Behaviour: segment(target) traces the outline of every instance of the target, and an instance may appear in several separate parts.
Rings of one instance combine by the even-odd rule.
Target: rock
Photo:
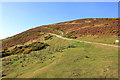
[[[120,43],[120,40],[115,40],[115,43]]]

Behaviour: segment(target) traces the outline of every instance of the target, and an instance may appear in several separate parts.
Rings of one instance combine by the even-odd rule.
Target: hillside
[[[14,46],[14,45],[21,44],[25,43],[25,42],[34,40],[41,37],[41,35],[42,35],[46,33],[51,33],[60,34],[66,37],[81,37],[87,35],[112,35],[119,36],[120,34],[118,26],[118,18],[91,18],[89,19],[82,19],[76,20],[65,22],[58,23],[50,25],[40,26],[26,31],[16,35],[2,40],[3,44],[2,45],[3,49]]]
[[[26,78],[30,79],[35,78],[118,78],[118,48],[120,47],[115,41],[120,35],[118,26],[118,22],[119,18],[90,18],[88,19],[82,19],[64,22],[53,24],[36,27],[26,31],[7,38],[2,40],[3,49],[2,50],[2,59],[1,57],[2,63],[2,67],[3,69],[1,71],[3,80],[6,78]]]

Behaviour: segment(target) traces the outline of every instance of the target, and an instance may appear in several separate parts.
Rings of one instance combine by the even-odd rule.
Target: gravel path
[[[100,43],[93,42],[83,41],[72,39],[66,38],[59,35],[54,34],[50,33],[51,35],[55,35],[57,37],[62,39],[75,41],[77,42],[81,42],[94,44],[102,45],[106,46],[117,47],[117,48],[120,47],[120,46],[112,45]]]

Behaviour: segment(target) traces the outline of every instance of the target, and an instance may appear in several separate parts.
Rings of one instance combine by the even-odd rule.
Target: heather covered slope
[[[97,35],[95,34],[100,35],[108,35],[106,34],[111,35],[118,35],[119,31],[118,30],[118,18],[92,18],[88,19],[82,19],[71,21],[60,23],[59,23],[52,25],[48,25],[49,28],[54,28],[52,29],[57,28],[59,28],[57,29],[63,31],[64,34],[68,34],[71,33],[73,35],[83,36],[84,35]]]
[[[57,34],[62,35],[65,37],[74,38],[78,38],[84,36],[90,35],[92,36],[97,35],[102,36],[100,35],[114,36],[118,36],[120,35],[119,32],[120,31],[118,27],[118,19],[120,18],[91,18],[87,19],[82,19],[70,21],[64,22],[48,25],[40,26],[26,31],[16,35],[2,40],[3,44],[2,45],[3,49],[14,46],[20,44],[24,44],[26,42],[34,40],[38,38],[39,38],[46,33],[53,33]]]

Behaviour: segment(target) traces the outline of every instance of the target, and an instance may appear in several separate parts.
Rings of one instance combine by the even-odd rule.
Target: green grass
[[[37,73],[35,77],[39,77],[39,78],[43,77],[52,78],[71,78],[69,77],[74,78],[72,77],[79,78],[105,78],[105,77],[109,78],[113,78],[117,77],[118,65],[117,61],[118,57],[117,50],[111,49],[112,50],[106,49],[96,48],[93,46],[89,44],[80,43],[76,43],[74,44],[78,47],[74,48],[71,48],[67,50],[62,53],[63,55],[60,59],[58,63],[52,65],[52,66],[45,68],[47,69]],[[59,54],[61,54],[60,52]]]
[[[95,35],[93,36],[89,35],[87,36],[80,37],[76,38],[79,40],[86,41],[94,42],[108,44],[117,45],[119,44],[115,44],[115,40],[118,40],[118,36],[114,36],[104,35],[99,36],[101,35]]]
[[[6,60],[3,60],[3,63],[7,62],[11,62],[11,64],[4,66],[3,65],[3,70],[7,72],[5,72],[6,76],[4,77],[9,78],[106,78],[104,77],[110,78],[114,78],[119,76],[117,75],[118,69],[118,52],[117,48],[108,47],[95,45],[84,43],[74,42],[60,39],[56,37],[53,37],[52,39],[44,41],[41,41],[50,45],[50,46],[43,50],[39,51],[35,51],[29,54],[19,55],[18,56],[13,58],[11,57]],[[69,46],[72,46],[70,49]]]

